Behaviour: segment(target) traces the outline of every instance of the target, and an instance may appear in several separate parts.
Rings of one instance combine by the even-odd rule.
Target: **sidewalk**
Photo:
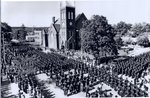
[[[13,83],[9,82],[7,78],[6,77],[5,75],[3,78],[3,80],[1,85],[2,89],[1,87],[2,94],[2,98],[20,98],[18,96],[19,92],[18,83]],[[28,94],[30,93],[26,94],[24,92],[25,98],[30,98],[32,97]]]
[[[47,89],[47,90],[51,91],[55,94],[55,98],[86,98],[85,95],[85,93],[81,92],[80,93],[69,96],[65,96],[64,93],[64,91],[58,87],[57,88],[55,83],[50,83],[50,79],[49,76],[48,76],[45,74],[40,74],[36,76],[39,80],[39,81],[44,83]]]

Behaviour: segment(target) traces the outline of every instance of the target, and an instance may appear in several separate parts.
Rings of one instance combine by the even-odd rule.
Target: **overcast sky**
[[[93,14],[101,15],[105,16],[110,24],[115,24],[119,22],[120,21],[124,21],[128,23],[148,22],[149,24],[150,22],[150,0],[103,0],[95,1],[92,0],[88,1],[77,1],[75,2],[76,10],[76,14],[78,14],[84,12],[84,13],[89,20]],[[61,17],[60,16],[60,2],[58,1],[44,1],[40,0],[42,1],[21,1],[23,2],[15,1],[3,1],[1,2],[2,6],[1,11],[2,14],[1,15],[2,22],[5,22],[12,26],[20,26],[23,24],[26,26],[50,26],[50,25],[52,22],[52,17],[54,16],[57,18]]]

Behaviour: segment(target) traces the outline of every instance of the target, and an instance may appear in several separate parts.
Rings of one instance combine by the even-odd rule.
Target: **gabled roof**
[[[85,13],[82,13],[78,15],[75,20],[77,22],[81,17],[85,18],[86,21],[87,19],[87,17],[83,14]]]
[[[48,28],[45,28],[44,31],[46,33],[48,33]]]
[[[75,20],[76,21],[81,17],[81,13],[80,15],[79,13]]]
[[[59,33],[60,29],[60,24],[53,24],[54,27],[57,33]]]
[[[83,26],[83,22],[87,20],[86,15],[85,17],[84,13],[82,13],[77,16],[75,21],[76,29],[80,30]]]

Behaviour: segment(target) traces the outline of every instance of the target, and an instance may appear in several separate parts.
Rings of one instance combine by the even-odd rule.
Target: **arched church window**
[[[71,19],[73,19],[73,12],[71,12]]]
[[[70,19],[70,12],[68,12],[68,19]]]

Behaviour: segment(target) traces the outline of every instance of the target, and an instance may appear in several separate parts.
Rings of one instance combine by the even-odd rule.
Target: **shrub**
[[[123,43],[126,45],[128,45],[133,43],[132,39],[130,37],[128,40]]]
[[[114,39],[116,43],[116,47],[119,49],[123,46],[123,42],[121,38],[122,37],[115,37]]]
[[[141,37],[139,38],[138,39],[137,44],[141,46],[148,47],[150,44],[148,37]]]

